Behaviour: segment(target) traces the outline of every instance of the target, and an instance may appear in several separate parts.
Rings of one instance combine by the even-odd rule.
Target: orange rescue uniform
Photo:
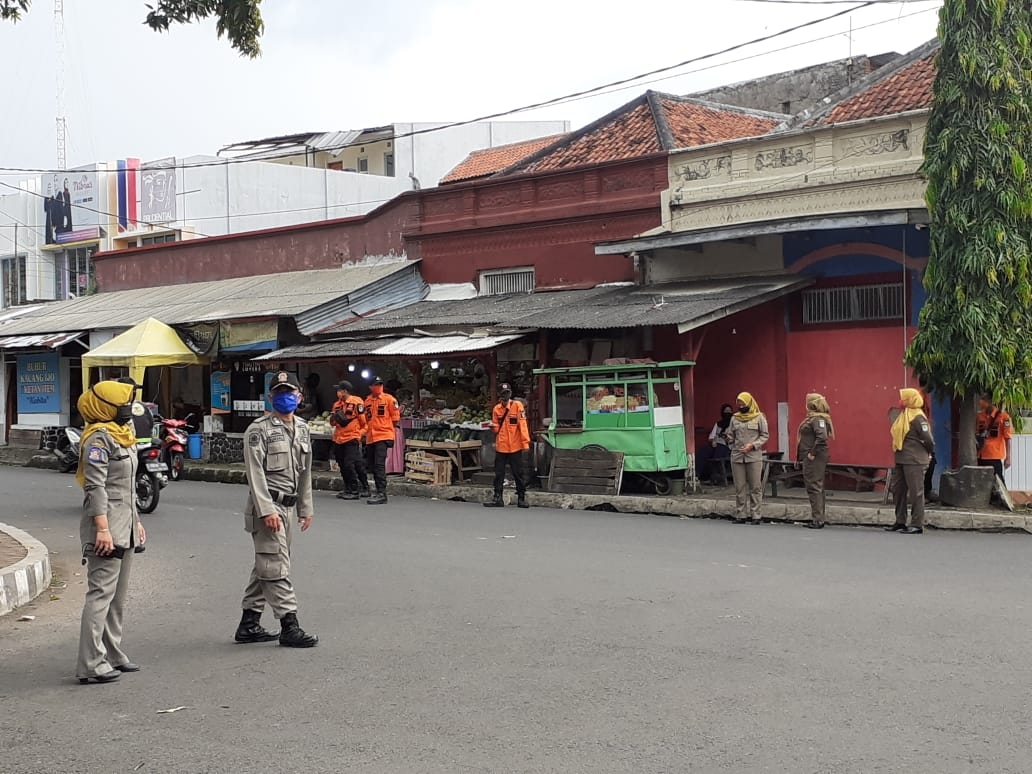
[[[496,436],[495,448],[499,453],[515,453],[530,449],[530,436],[526,416],[526,412],[522,402],[517,399],[510,399],[508,406],[502,403],[497,404],[492,411],[492,429]]]
[[[1000,409],[998,412],[986,411],[979,413],[977,420],[977,430],[979,434],[986,433],[985,441],[978,452],[978,458],[986,460],[1007,460],[1007,451],[1006,442],[1012,438],[1012,424],[1010,416]]]
[[[360,439],[365,434],[367,422],[364,403],[361,398],[350,394],[347,398],[335,402],[332,409],[330,421],[334,428],[333,443],[341,444]],[[344,425],[333,415],[340,411],[345,417],[351,421]]]
[[[365,399],[365,409],[367,426],[366,439],[368,444],[384,441],[394,441],[396,436],[396,423],[400,423],[400,411],[398,402],[393,396],[387,393],[383,393],[378,396],[371,394]]]

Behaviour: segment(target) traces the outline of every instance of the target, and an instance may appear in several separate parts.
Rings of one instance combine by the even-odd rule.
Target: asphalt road
[[[79,686],[73,676],[82,588],[76,536],[79,494],[70,475],[0,467],[0,520],[25,529],[49,545],[65,588],[31,606],[32,623],[0,618],[0,768],[1,772],[384,772],[828,772],[1025,772],[1032,771],[1029,636],[1032,625],[1032,543],[1027,536],[932,532],[913,538],[870,529],[731,526],[729,522],[538,509],[485,510],[481,505],[396,498],[380,509],[342,502],[318,492],[314,528],[294,542],[301,625],[321,636],[320,647],[303,651],[231,642],[251,557],[241,518],[243,487],[189,482],[171,483],[156,513],[145,518],[150,543],[137,564],[126,635],[127,651],[145,670],[110,685]]]

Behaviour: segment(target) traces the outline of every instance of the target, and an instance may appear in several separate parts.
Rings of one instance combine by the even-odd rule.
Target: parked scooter
[[[157,434],[161,441],[162,453],[161,457],[168,467],[169,478],[174,481],[178,481],[181,477],[187,448],[189,431],[192,427],[190,421],[195,415],[191,413],[181,420],[159,418]]]
[[[58,460],[60,472],[67,473],[75,471],[78,466],[81,433],[76,427],[68,426],[63,429],[56,442],[53,452]]]
[[[138,512],[147,514],[152,513],[158,505],[161,489],[167,486],[168,478],[166,474],[168,469],[165,463],[161,458],[162,450],[159,441],[153,440],[137,444],[138,466],[136,481],[136,497]]]

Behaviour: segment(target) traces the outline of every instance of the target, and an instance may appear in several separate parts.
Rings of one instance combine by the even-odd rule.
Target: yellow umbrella
[[[88,389],[90,381],[90,368],[96,366],[120,366],[129,368],[131,378],[138,384],[142,384],[146,366],[181,365],[193,365],[207,362],[206,358],[199,356],[187,347],[174,329],[154,318],[149,318],[82,356],[82,366],[83,390]]]

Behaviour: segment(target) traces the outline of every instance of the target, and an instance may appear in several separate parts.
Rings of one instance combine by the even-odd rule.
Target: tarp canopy
[[[91,367],[108,366],[119,366],[128,367],[131,376],[138,384],[142,384],[146,367],[151,366],[204,364],[208,360],[197,355],[187,347],[174,329],[154,318],[149,318],[82,356],[83,388],[88,389]]]

